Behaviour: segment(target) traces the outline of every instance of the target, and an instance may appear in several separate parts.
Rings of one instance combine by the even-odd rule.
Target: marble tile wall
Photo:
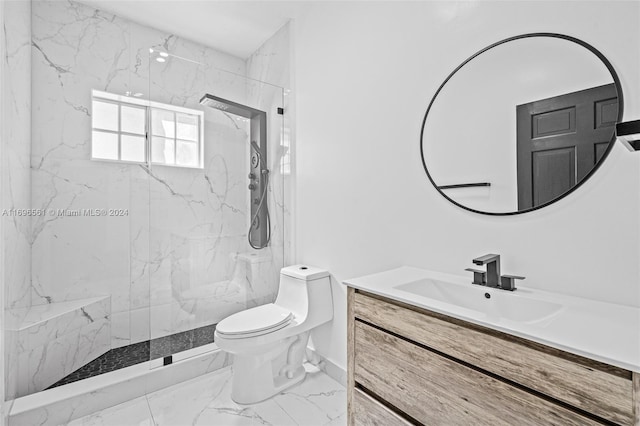
[[[113,346],[119,346],[150,338],[149,307],[170,303],[172,299],[171,277],[180,278],[175,270],[182,255],[189,262],[192,235],[212,236],[211,241],[237,251],[240,244],[230,241],[242,230],[240,225],[226,233],[214,228],[218,222],[233,227],[233,214],[244,220],[242,206],[232,206],[241,195],[232,193],[237,184],[230,175],[230,182],[223,182],[219,175],[220,162],[231,161],[227,168],[238,176],[243,172],[230,159],[243,153],[209,151],[205,170],[156,167],[151,171],[140,166],[90,161],[90,112],[91,90],[96,89],[115,93],[140,92],[158,101],[187,106],[197,102],[201,93],[192,84],[199,76],[190,75],[180,61],[169,63],[149,81],[149,47],[153,46],[178,55],[205,61],[241,74],[245,71],[244,61],[74,2],[36,1],[33,5],[33,96],[34,102],[32,164],[33,174],[33,205],[43,208],[108,208],[131,209],[128,217],[53,217],[35,218],[33,226],[33,304],[47,303],[100,295],[110,295],[112,300]],[[246,149],[241,142],[228,143],[234,151]],[[184,310],[173,309],[174,316],[180,317]],[[227,84],[222,76],[217,82]]]
[[[204,110],[204,170],[154,166],[149,173],[148,202],[151,214],[138,222],[139,228],[150,227],[148,281],[152,284],[150,298],[132,298],[133,309],[149,313],[151,338],[157,337],[217,322],[225,317],[246,307],[246,288],[231,279],[236,266],[234,254],[246,250],[247,221],[248,122],[210,108],[202,108],[198,102],[206,92],[241,102],[244,98],[245,86],[243,77],[218,70],[206,63],[197,63],[170,56],[165,63],[151,62],[149,77],[151,100]]]
[[[108,351],[111,347],[109,314],[111,305],[108,296],[77,301],[55,303],[27,308],[22,308],[23,312],[13,309],[7,325],[6,332],[10,337],[12,347],[17,351],[17,369],[14,373],[15,379],[11,397],[19,397],[42,390],[81,366]]]
[[[270,113],[270,153],[273,175],[269,193],[274,237],[271,247],[259,252],[259,261],[247,259],[253,254],[246,241],[249,222],[247,190],[248,124],[220,111],[205,109],[205,165],[201,170],[90,161],[91,89],[121,94],[141,92],[150,100],[197,108],[200,97],[206,92],[273,111],[282,104],[282,91],[277,87],[249,81],[242,76],[248,72],[273,76],[285,56],[274,55],[285,36],[280,36],[247,61],[123,19],[103,11],[72,1],[39,0],[30,2],[2,2],[14,18],[4,21],[8,70],[2,83],[11,89],[3,100],[3,107],[10,107],[12,121],[2,157],[3,206],[46,210],[128,209],[129,216],[82,217],[53,214],[31,217],[3,217],[5,259],[2,278],[8,284],[4,305],[16,314],[26,308],[100,296],[110,296],[110,347],[117,347],[216,322],[235,311],[274,300],[279,270],[286,262],[288,246],[283,236],[288,215],[280,159],[287,149],[282,117]],[[34,355],[30,359],[7,350],[6,368],[16,373],[7,377],[13,396],[26,385],[17,379],[18,372],[27,372],[46,361]],[[161,67],[149,58],[149,46],[177,55]],[[6,348],[19,348],[19,333],[7,332]],[[92,335],[105,335],[98,326]],[[53,339],[49,343],[58,345],[64,342]],[[196,62],[179,60],[180,56]]]
[[[4,325],[0,329],[0,424],[7,424],[7,409],[10,404],[5,402],[6,387],[5,384],[5,336]],[[6,121],[5,112],[6,106],[4,101],[0,101],[0,161],[4,160],[3,151],[4,142],[6,138],[6,134],[4,130]],[[0,99],[6,99],[6,89],[3,76],[6,74],[6,61],[0,61]],[[4,297],[5,289],[5,282],[4,277],[0,274],[0,316],[4,323],[5,301]],[[5,4],[0,2],[0,27],[3,31],[5,27]],[[6,58],[6,36],[0,44],[0,58]],[[3,247],[0,247],[0,264],[4,265],[4,252]],[[0,241],[4,240],[4,227],[0,221]],[[0,172],[0,188],[2,188],[5,178]],[[4,201],[0,196],[0,208],[4,208]]]
[[[6,53],[5,73],[2,78],[5,92],[2,99],[5,113],[3,125],[3,155],[2,162],[3,178],[2,195],[3,213],[1,217],[4,233],[4,244],[5,258],[2,270],[3,278],[8,285],[5,291],[5,307],[9,309],[30,306],[31,302],[30,285],[30,216],[20,216],[12,209],[27,209],[31,208],[30,177],[31,89],[30,73],[31,69],[30,36],[30,24],[31,6],[29,2],[15,1],[6,1],[4,4],[6,16],[3,30],[6,35],[3,39]]]
[[[275,180],[270,193],[275,237],[273,247],[267,250],[272,267],[265,272],[270,285],[260,284],[257,294],[246,280],[234,279],[239,269],[237,253],[249,253],[246,237],[249,220],[247,214],[248,124],[221,112],[205,108],[205,158],[203,170],[156,166],[149,169],[139,166],[90,161],[90,96],[91,88],[115,93],[140,92],[152,100],[197,109],[203,93],[211,93],[240,102],[257,101],[268,92],[263,104],[270,107],[282,99],[282,90],[267,85],[247,83],[245,61],[77,3],[45,0],[33,2],[33,58],[34,104],[32,157],[33,205],[39,208],[129,208],[129,217],[36,217],[33,223],[32,297],[34,305],[100,295],[112,296],[112,345],[116,347],[215,322],[247,306],[273,300],[277,286],[277,272],[283,264],[281,180]],[[149,47],[169,52],[173,55],[163,65],[149,59]],[[279,142],[282,137],[279,130],[270,137]],[[274,153],[281,149],[278,143],[273,144]]]
[[[82,366],[110,350],[110,324],[109,319],[103,317],[96,320],[87,325],[59,337],[29,351],[25,354],[24,358],[20,358],[20,371],[26,374],[28,388],[18,392],[17,397],[41,391]],[[24,385],[24,381],[20,380],[20,385]]]
[[[247,59],[247,75],[251,80],[247,82],[247,99],[258,108],[268,112],[269,119],[268,136],[269,143],[268,152],[268,159],[270,174],[269,204],[271,208],[273,228],[271,244],[267,249],[258,254],[262,260],[254,262],[251,275],[255,283],[255,288],[262,288],[262,295],[249,302],[253,306],[271,302],[277,293],[280,269],[295,262],[292,256],[292,226],[291,208],[293,204],[292,195],[292,163],[294,142],[293,115],[293,107],[291,103],[290,52],[290,26],[288,22]],[[276,115],[277,107],[283,107],[284,115]]]
[[[11,311],[15,315],[8,324],[8,330],[17,331],[18,347],[22,350],[28,351],[48,343],[59,337],[91,324],[96,320],[108,318],[110,311],[110,301],[108,297],[95,298],[35,306],[30,308],[23,308],[27,314],[21,314],[15,310]]]
[[[30,195],[30,172],[29,168],[30,148],[30,119],[31,107],[30,74],[31,70],[30,37],[30,24],[31,6],[29,2],[13,1],[3,1],[2,6],[2,53],[1,91],[0,96],[2,107],[0,171],[2,175],[0,179],[2,199],[0,201],[2,212],[0,218],[2,230],[2,263],[0,267],[0,282],[3,292],[2,310],[3,326],[7,323],[6,315],[12,309],[29,306],[31,302],[30,285],[31,260],[30,255],[30,218],[26,216],[18,216],[16,209],[27,209],[31,208]],[[3,336],[2,365],[5,373],[3,382],[4,392],[1,401],[13,398],[17,391],[18,353],[15,334],[8,331]]]

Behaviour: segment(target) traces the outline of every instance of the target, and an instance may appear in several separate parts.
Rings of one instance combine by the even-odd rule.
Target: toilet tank
[[[333,309],[329,271],[306,265],[293,265],[281,269],[278,294],[275,304],[283,307],[293,312],[298,323],[304,322],[313,327],[333,319]]]

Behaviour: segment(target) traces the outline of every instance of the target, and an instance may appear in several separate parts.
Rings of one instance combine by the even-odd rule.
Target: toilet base
[[[241,391],[239,395],[234,394],[232,385],[232,389],[231,398],[235,403],[242,405],[250,405],[265,401],[278,394],[303,381],[306,376],[306,372],[303,367],[299,367],[301,371],[297,372],[295,376],[291,379],[281,380],[281,383],[276,384],[273,389],[269,390],[268,395],[256,400],[253,398],[247,398]]]
[[[245,355],[235,354],[233,364],[233,371],[231,391],[231,399],[238,404],[254,404],[265,400],[303,381],[307,373],[302,364],[304,352],[310,334],[306,332],[296,336],[292,336],[269,350],[259,355]]]

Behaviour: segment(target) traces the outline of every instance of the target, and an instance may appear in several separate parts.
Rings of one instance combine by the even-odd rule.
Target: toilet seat
[[[226,318],[216,325],[216,332],[222,337],[232,339],[247,338],[262,335],[276,331],[285,327],[293,320],[293,313],[275,304],[267,304],[236,313]]]

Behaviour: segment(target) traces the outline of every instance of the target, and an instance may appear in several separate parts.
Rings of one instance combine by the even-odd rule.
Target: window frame
[[[92,115],[90,149],[90,157],[91,161],[97,161],[126,164],[136,164],[150,166],[160,166],[193,169],[204,169],[204,112],[202,111],[174,105],[162,103],[96,90],[92,90],[91,103]],[[117,130],[94,128],[93,123],[93,107],[95,101],[114,104],[118,106],[117,119]],[[113,134],[118,135],[118,159],[109,159],[93,157],[93,132]],[[121,111],[122,105],[145,110],[145,119],[144,134],[121,131]],[[174,120],[174,134],[173,138],[152,134],[152,113],[153,109],[172,112]],[[122,148],[122,135],[144,138],[144,161],[121,160]],[[174,164],[152,161],[152,140],[154,136],[174,141]],[[177,133],[177,118],[178,114],[196,117],[197,121],[197,140],[179,139]],[[195,165],[185,165],[177,164],[177,147],[178,141],[182,141],[196,144],[196,149],[198,157]]]

